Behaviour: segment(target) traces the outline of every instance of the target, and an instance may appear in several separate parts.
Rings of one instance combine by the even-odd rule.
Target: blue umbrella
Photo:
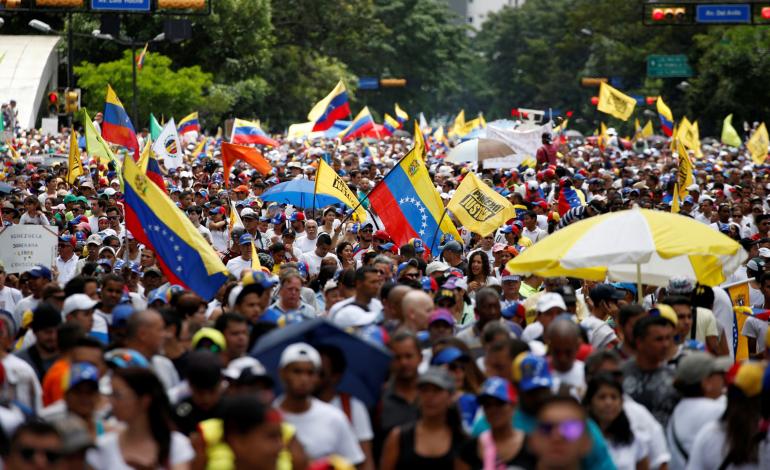
[[[278,184],[268,190],[259,197],[264,201],[275,202],[286,204],[290,204],[303,209],[319,209],[331,205],[337,205],[344,204],[340,200],[332,196],[321,194],[316,194],[315,199],[315,208],[313,205],[314,182],[306,179],[297,179]]]
[[[348,333],[324,319],[319,318],[289,325],[273,331],[260,338],[250,353],[263,364],[275,381],[279,384],[278,367],[281,354],[288,345],[298,342],[305,342],[314,346],[333,346],[339,348],[343,353],[347,363],[345,372],[339,385],[338,390],[354,396],[370,407],[378,402],[382,387],[388,376],[391,354],[383,348]]]

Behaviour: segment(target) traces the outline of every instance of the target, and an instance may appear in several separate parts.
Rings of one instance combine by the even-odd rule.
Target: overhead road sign
[[[680,55],[649,55],[647,58],[647,76],[653,78],[686,78],[694,75],[693,71],[688,62],[687,55]]]
[[[750,4],[701,4],[696,6],[695,13],[695,19],[696,23],[709,24],[746,24],[751,23],[752,19],[751,8]]]

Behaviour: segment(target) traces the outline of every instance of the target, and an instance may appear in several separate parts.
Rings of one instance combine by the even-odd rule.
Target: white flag
[[[183,153],[177,129],[173,117],[165,125],[156,142],[153,143],[152,149],[158,158],[163,161],[164,165],[167,169],[175,169],[179,167],[183,164]]]
[[[534,158],[539,148],[542,144],[542,133],[552,133],[552,126],[550,122],[546,124],[532,129],[522,131],[500,127],[491,122],[486,129],[486,138],[501,141],[508,145],[522,161],[527,158]]]

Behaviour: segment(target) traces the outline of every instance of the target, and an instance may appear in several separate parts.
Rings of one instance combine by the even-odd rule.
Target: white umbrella
[[[452,149],[451,149],[446,159],[447,162],[456,163],[470,162],[479,163],[483,162],[484,160],[509,156],[515,153],[508,145],[500,141],[489,139],[472,139],[461,143]]]

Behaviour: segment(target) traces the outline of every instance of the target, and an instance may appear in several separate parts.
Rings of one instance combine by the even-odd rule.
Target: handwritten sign
[[[36,225],[15,225],[4,229],[0,234],[0,259],[3,263],[7,273],[20,273],[30,270],[37,265],[41,265],[51,268],[56,257],[58,236],[54,232],[44,226]]]

